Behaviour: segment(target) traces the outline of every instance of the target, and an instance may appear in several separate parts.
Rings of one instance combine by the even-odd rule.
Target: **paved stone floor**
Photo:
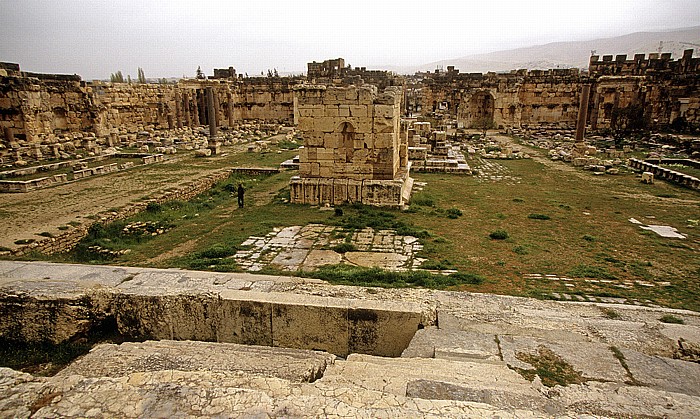
[[[606,279],[576,278],[553,274],[529,273],[523,275],[523,279],[538,281],[553,281],[561,283],[573,292],[575,292],[579,284],[602,284],[611,285],[619,288],[628,289],[636,287],[645,287],[649,288],[658,287],[666,287],[672,284],[666,281],[653,282],[638,280],[632,281],[622,280],[624,281]],[[601,297],[586,295],[552,292],[550,295],[558,300],[567,300],[612,303],[621,303],[639,305],[650,305],[650,300],[642,300],[623,298]]]
[[[241,244],[248,249],[238,251],[233,257],[241,267],[251,272],[256,272],[270,266],[287,271],[310,270],[322,265],[344,263],[357,266],[382,268],[397,271],[402,271],[418,268],[425,259],[416,257],[416,253],[423,248],[418,239],[411,236],[401,236],[390,230],[376,230],[369,228],[352,232],[341,227],[318,224],[311,224],[304,226],[294,226],[275,229],[263,237],[253,236]],[[355,247],[350,251],[338,251],[337,247],[347,243]]]
[[[500,164],[493,160],[487,160],[479,157],[471,164],[476,178],[479,182],[505,182],[509,185],[513,185],[521,183],[521,177],[513,176],[508,168]]]

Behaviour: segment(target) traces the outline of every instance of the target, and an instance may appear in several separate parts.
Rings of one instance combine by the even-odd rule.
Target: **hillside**
[[[533,69],[566,68],[587,68],[589,58],[593,50],[599,55],[613,54],[628,54],[658,52],[660,48],[664,52],[671,52],[674,58],[679,58],[682,54],[683,50],[691,48],[696,49],[695,56],[700,55],[700,26],[665,32],[639,32],[617,37],[571,42],[560,42],[515,49],[461,57],[433,62],[410,68],[403,68],[399,71],[408,74],[418,71],[432,71],[438,68],[445,68],[449,65],[453,65],[463,73],[495,71],[499,72],[522,68]]]

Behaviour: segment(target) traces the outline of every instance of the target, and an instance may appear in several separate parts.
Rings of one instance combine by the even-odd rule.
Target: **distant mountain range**
[[[505,72],[516,69],[587,68],[592,50],[597,56],[627,54],[631,58],[634,53],[671,52],[674,59],[680,58],[685,49],[695,48],[694,56],[700,56],[700,26],[665,32],[639,32],[616,37],[574,42],[562,42],[468,56],[428,63],[419,66],[395,68],[391,70],[405,74],[412,74],[418,71],[433,71],[437,68],[445,69],[450,65],[454,65],[461,73]]]

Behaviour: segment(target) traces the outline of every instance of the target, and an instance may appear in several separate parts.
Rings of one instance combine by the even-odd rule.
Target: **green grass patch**
[[[551,218],[550,216],[543,214],[534,213],[530,213],[528,216],[529,219],[546,220],[550,220]]]
[[[677,317],[669,314],[667,314],[658,319],[662,322],[670,324],[683,324],[685,323],[683,319]]]
[[[535,369],[530,369],[512,368],[519,373],[531,382],[538,375],[545,386],[550,387],[557,385],[566,386],[572,384],[580,384],[587,381],[579,371],[575,371],[573,367],[552,351],[544,346],[540,346],[537,351],[537,354],[521,353],[516,353],[516,358],[533,366]]]
[[[321,266],[317,271],[303,273],[304,276],[322,279],[334,284],[398,288],[409,287],[418,287],[442,289],[462,285],[482,284],[485,279],[478,275],[460,272],[449,275],[435,274],[422,270],[399,272],[385,270],[378,268],[365,268],[341,264]]]
[[[617,279],[617,276],[610,272],[604,267],[590,265],[584,264],[579,264],[569,271],[568,274],[573,277],[582,278],[608,279],[612,280]]]

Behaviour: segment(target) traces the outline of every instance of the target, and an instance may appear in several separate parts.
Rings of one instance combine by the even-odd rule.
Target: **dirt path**
[[[244,151],[248,145],[241,144],[224,149],[228,156],[205,159],[195,159],[192,153],[170,155],[165,162],[142,166],[137,166],[129,170],[85,179],[49,188],[16,194],[0,194],[0,246],[13,249],[19,247],[13,243],[21,239],[42,239],[37,233],[47,232],[56,235],[60,234],[59,226],[65,226],[72,222],[86,224],[91,222],[89,218],[114,208],[118,208],[185,185],[227,166],[227,162],[237,154]]]

